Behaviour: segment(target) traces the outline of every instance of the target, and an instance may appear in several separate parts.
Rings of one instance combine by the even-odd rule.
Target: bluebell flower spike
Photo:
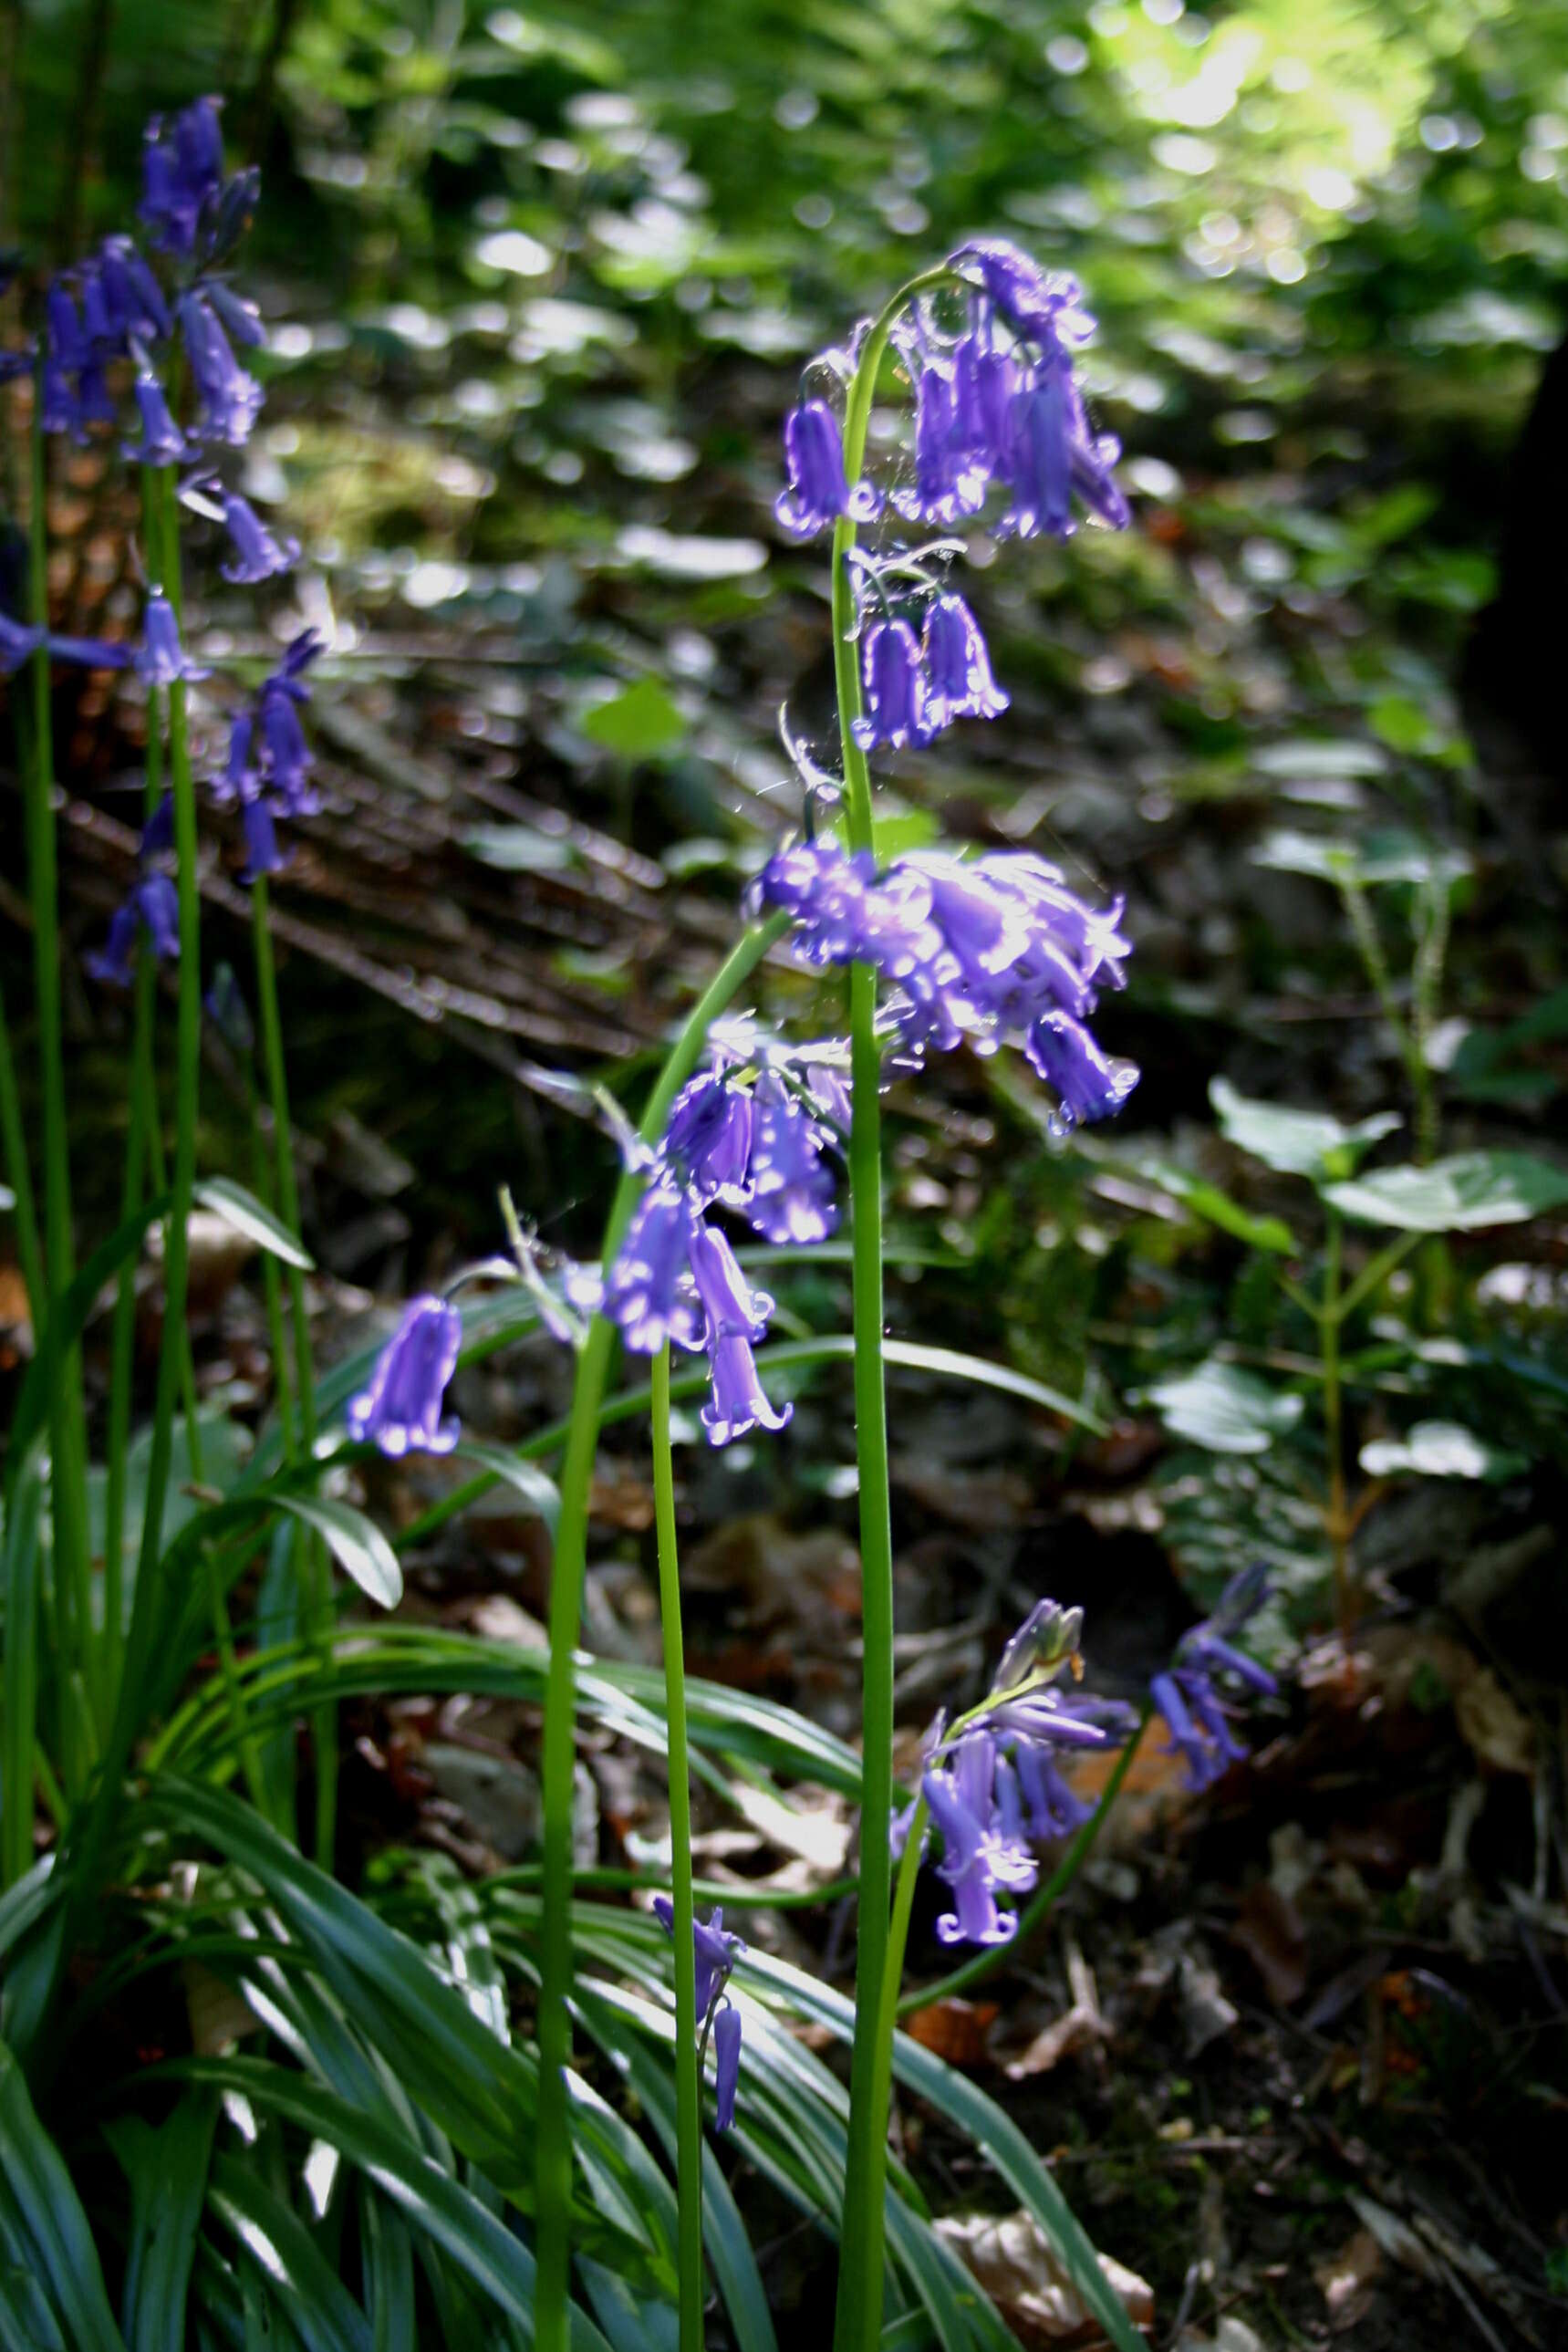
[[[1216,1678],[1227,1675],[1260,1697],[1277,1695],[1277,1680],[1265,1667],[1237,1647],[1232,1638],[1263,1603],[1268,1591],[1266,1568],[1256,1563],[1229,1581],[1212,1616],[1188,1630],[1178,1643],[1169,1669],[1151,1680],[1150,1696],[1169,1733],[1166,1753],[1179,1753],[1185,1760],[1188,1786],[1197,1792],[1210,1787],[1248,1753],[1234,1735]]]
[[[443,1416],[444,1394],[455,1368],[463,1332],[457,1311],[441,1298],[428,1295],[414,1298],[405,1308],[395,1331],[377,1360],[369,1387],[350,1401],[347,1414],[350,1433],[357,1442],[371,1442],[387,1456],[398,1459],[412,1452],[444,1454],[455,1447],[460,1432],[456,1419]]]
[[[715,1906],[707,1922],[693,1917],[695,1971],[695,2024],[701,2053],[711,2031],[716,2054],[716,2126],[720,2130],[729,2129],[734,2117],[742,2035],[740,2013],[726,1997],[726,1987],[737,1959],[747,1949],[742,1938],[724,1929],[722,1908]],[[674,1917],[672,1898],[661,1894],[653,1896],[652,1908],[668,1935],[674,1936]]]

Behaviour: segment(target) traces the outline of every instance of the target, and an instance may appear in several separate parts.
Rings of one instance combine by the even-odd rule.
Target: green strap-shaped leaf
[[[113,2318],[91,2230],[60,2155],[36,2114],[20,2064],[9,2048],[0,2042],[0,2264],[18,2269],[32,2278],[57,2321],[70,2352],[127,2352]]]
[[[275,1507],[302,1520],[324,1538],[336,1560],[354,1583],[382,1608],[394,1609],[402,1596],[402,1576],[397,1556],[384,1535],[367,1516],[339,1498],[280,1492],[270,1497]]]
[[[214,2162],[207,2206],[233,2236],[242,2255],[254,2264],[271,2288],[282,2287],[287,2315],[309,2352],[373,2352],[371,2325],[296,2210],[261,2180],[250,2160],[222,2155]]]
[[[132,2221],[127,2254],[121,2309],[129,2352],[181,2352],[187,2336],[187,2307],[193,2262],[205,2198],[218,2102],[215,2094],[204,2090],[189,2092],[160,2127],[138,2116],[119,2117],[105,2125],[106,2136],[131,2185]]]
[[[341,2151],[344,2158],[371,2179],[416,2231],[428,2234],[473,2284],[532,2340],[535,2263],[528,2248],[473,2194],[405,2136],[394,2133],[317,2084],[264,2060],[191,2060],[179,2062],[163,2072],[200,2084],[239,2092],[259,2112],[279,2116]],[[572,2352],[611,2352],[604,2337],[583,2313],[574,2308],[571,2324]]]
[[[313,1270],[314,1260],[280,1220],[247,1189],[228,1177],[219,1176],[199,1180],[193,1188],[196,1203],[216,1215],[235,1231],[274,1256],[304,1271]]]

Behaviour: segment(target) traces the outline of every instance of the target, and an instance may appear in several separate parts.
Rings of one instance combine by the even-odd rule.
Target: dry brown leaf
[[[1099,2006],[1094,1977],[1076,1945],[1067,1937],[1065,1948],[1066,1967],[1071,2000],[1071,2006],[1033,2038],[1028,2047],[1004,2068],[1009,2079],[1020,2080],[1051,2070],[1070,2052],[1108,2038],[1108,2030]]]
[[[188,1960],[181,1965],[193,2050],[198,2057],[219,2057],[231,2050],[236,2042],[263,2031],[262,2022],[235,1988],[201,1963]]]
[[[1454,1709],[1458,1729],[1479,1762],[1494,1771],[1532,1778],[1535,1767],[1535,1743],[1531,1724],[1489,1668],[1480,1668],[1455,1696]]]
[[[1350,2328],[1364,2316],[1372,2299],[1374,2283],[1383,2265],[1385,2256],[1375,2233],[1364,2225],[1337,2251],[1313,2266],[1313,2275],[1327,2305],[1331,2327],[1336,2334]]]
[[[904,2029],[913,2039],[955,2066],[975,2066],[986,2060],[990,2030],[1000,2011],[997,2002],[972,2002],[957,1997],[950,1997],[914,2011],[907,2018]]]
[[[1088,2312],[1057,2261],[1049,2239],[1032,2214],[1022,2210],[1003,2218],[983,2215],[957,2216],[938,2220],[934,2227],[946,2244],[957,2254],[988,2294],[1028,2352],[1092,2352],[1105,2342],[1103,2331]],[[1153,2291],[1142,2279],[1103,2252],[1097,2257],[1108,2284],[1122,2303],[1133,2326],[1146,2331],[1152,2329],[1155,2312]]]
[[[1304,1990],[1307,1979],[1307,1937],[1303,1922],[1295,1904],[1266,1880],[1250,1886],[1243,1899],[1231,1937],[1251,1958],[1272,2000],[1281,2007],[1294,2003]]]

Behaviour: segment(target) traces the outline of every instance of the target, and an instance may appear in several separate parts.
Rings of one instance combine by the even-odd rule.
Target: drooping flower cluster
[[[711,2032],[716,2055],[716,2128],[727,2131],[734,2118],[742,2038],[742,2020],[725,1990],[737,1958],[747,1950],[743,1939],[722,1927],[722,1908],[715,1906],[706,1923],[694,1917],[695,1968],[695,2022],[699,2049],[699,2065]],[[669,1896],[654,1895],[652,1907],[671,1937],[674,1933],[674,1906]]]
[[[239,357],[266,341],[258,310],[229,280],[228,266],[256,205],[259,173],[225,172],[218,99],[204,98],[147,127],[140,215],[149,251],[123,234],[105,237],[95,251],[55,276],[46,289],[37,349],[7,354],[7,373],[38,360],[43,429],[85,439],[93,425],[114,426],[127,394],[133,395],[137,432],[121,442],[128,461],[149,468],[189,468],[179,493],[183,505],[225,527],[230,548],[221,572],[234,585],[257,585],[289,571],[300,553],[298,541],[269,528],[237,488],[223,483],[214,471],[214,457],[247,443],[262,404],[262,387]],[[303,814],[314,807],[297,706],[308,697],[300,675],[322,646],[310,632],[297,639],[234,728],[227,767],[214,796],[240,803],[253,875],[278,868],[276,817]],[[154,689],[206,676],[184,650],[174,609],[152,562],[141,645],[133,649],[42,633],[0,614],[0,666],[8,670],[45,644],[53,656],[99,666],[133,666]],[[112,974],[123,961],[111,941],[96,966]],[[172,387],[183,383],[189,396],[176,415]]]
[[[1017,1919],[996,1897],[1030,1891],[1038,1877],[1033,1846],[1070,1836],[1092,1819],[1093,1809],[1069,1786],[1061,1761],[1072,1752],[1124,1746],[1137,1729],[1139,1716],[1123,1702],[1054,1686],[1065,1670],[1076,1673],[1083,1612],[1041,1600],[1008,1644],[987,1697],[949,1729],[940,1718],[927,1744],[920,1796],[943,1844],[937,1872],[952,1890],[952,1908],[936,1920],[936,1934],[946,1943],[1004,1944],[1017,1932]],[[1275,1695],[1276,1679],[1229,1640],[1265,1597],[1265,1571],[1254,1567],[1232,1581],[1213,1617],[1183,1636],[1170,1668],[1151,1679],[1149,1706],[1165,1719],[1173,1745],[1187,1758],[1189,1787],[1205,1790],[1247,1753],[1236,1740],[1213,1685],[1215,1674],[1229,1674],[1259,1696]],[[892,1823],[894,1852],[902,1854],[918,1809],[913,1801]]]
[[[251,877],[277,872],[286,863],[277,845],[275,820],[313,814],[319,805],[308,775],[314,762],[300,723],[299,709],[311,697],[304,674],[325,649],[319,634],[308,628],[292,639],[282,658],[263,682],[254,700],[240,709],[232,721],[226,765],[213,784],[214,798],[221,803],[239,804],[247,846],[247,870]]]
[[[1232,1638],[1260,1608],[1267,1591],[1265,1569],[1254,1564],[1228,1583],[1212,1617],[1193,1627],[1180,1641],[1169,1669],[1151,1681],[1151,1697],[1169,1733],[1169,1753],[1181,1752],[1186,1763],[1188,1787],[1197,1792],[1212,1785],[1248,1753],[1234,1737],[1215,1677],[1228,1676],[1257,1696],[1274,1696],[1279,1687],[1273,1675],[1236,1645]]]
[[[850,854],[831,838],[799,843],[774,854],[753,886],[758,908],[783,909],[795,919],[792,944],[800,960],[818,967],[857,961],[872,963],[895,992],[890,1009],[905,1049],[946,1051],[966,1041],[983,1054],[1017,1040],[1036,1071],[1057,1094],[1063,1127],[1106,1117],[1121,1108],[1138,1079],[1134,1065],[1105,1056],[1085,1024],[1102,987],[1120,988],[1128,944],[1120,933],[1121,902],[1095,911],[1068,887],[1058,869],[1030,853],[988,854],[968,860],[943,851],[911,854],[879,872],[868,853]]]
[[[1112,475],[1119,445],[1092,429],[1071,359],[1094,331],[1074,278],[1042,271],[1029,257],[1004,241],[976,241],[948,257],[949,286],[914,303],[894,334],[915,391],[914,477],[886,498],[868,480],[849,483],[839,422],[826,400],[812,396],[789,412],[783,429],[789,485],[775,503],[778,520],[791,536],[807,539],[845,519],[859,524],[890,509],[906,520],[944,530],[981,513],[993,488],[1007,494],[996,528],[1002,535],[1069,537],[1075,499],[1112,529],[1126,525],[1129,509]],[[992,718],[1007,708],[977,623],[962,598],[944,591],[918,559],[897,555],[884,563],[861,557],[853,572],[861,602],[860,656],[864,709],[852,728],[860,749],[920,747],[960,717]],[[961,331],[945,328],[940,306],[967,287]]]
[[[178,899],[175,885],[164,863],[173,847],[172,797],[166,793],[144,827],[140,839],[135,878],[128,894],[115,912],[104,948],[87,956],[87,968],[92,976],[111,986],[127,987],[131,978],[131,959],[141,931],[147,932],[154,955],[173,961],[179,955]]]
[[[1066,1836],[1092,1812],[1067,1785],[1058,1759],[1061,1752],[1117,1746],[1129,1738],[1137,1717],[1121,1704],[1051,1687],[1077,1655],[1083,1613],[1042,1600],[1008,1645],[987,1699],[947,1737],[939,1729],[921,1784],[925,1809],[941,1836],[943,1852],[936,1870],[951,1889],[952,1908],[936,1922],[942,1941],[990,1945],[1009,1941],[1017,1931],[1017,1916],[998,1906],[997,1895],[1027,1892],[1036,1884],[1037,1865],[1030,1845]],[[910,1813],[895,1824],[895,1842],[908,1833]]]
[[[758,1426],[779,1430],[790,1419],[791,1407],[774,1408],[761,1388],[752,1350],[768,1331],[774,1301],[747,1284],[728,1241],[706,1213],[716,1205],[736,1210],[768,1242],[793,1245],[826,1239],[837,1223],[832,1175],[822,1156],[837,1130],[848,1126],[848,1106],[833,1072],[813,1065],[798,1073],[764,1047],[760,1066],[747,1076],[722,1042],[713,1048],[713,1067],[690,1081],[676,1098],[647,1183],[606,1280],[604,1307],[632,1352],[654,1354],[666,1343],[707,1354],[713,1391],[701,1416],[712,1444],[723,1444]]]

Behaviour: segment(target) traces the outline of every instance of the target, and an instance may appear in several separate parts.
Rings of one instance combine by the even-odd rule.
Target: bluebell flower
[[[192,664],[183,646],[178,620],[171,602],[159,587],[149,590],[143,614],[143,640],[135,658],[135,666],[149,684],[165,687],[178,680],[200,680],[211,673]]]
[[[193,102],[169,121],[156,116],[147,125],[143,152],[143,198],[139,211],[159,247],[184,257],[193,253],[204,210],[219,197],[223,189],[223,145],[219,114],[222,100],[207,96]]]
[[[716,2062],[716,2099],[715,2122],[717,2131],[727,2131],[734,2123],[743,2033],[741,2015],[731,2001],[722,2005],[713,2023],[713,2036]]]
[[[137,872],[129,893],[114,914],[104,947],[87,955],[86,967],[92,977],[115,987],[130,985],[132,954],[144,930],[157,959],[173,961],[179,957],[178,894],[172,878],[152,862],[173,849],[172,796],[165,793],[142,829],[138,849]]]
[[[1064,1012],[1043,1014],[1031,1023],[1025,1035],[1025,1052],[1034,1069],[1058,1095],[1063,1128],[1097,1121],[1118,1112],[1137,1084],[1139,1074],[1136,1065],[1105,1055],[1086,1026]]]
[[[775,1305],[768,1294],[750,1289],[727,1239],[715,1228],[697,1219],[688,1243],[688,1265],[705,1318],[704,1344],[711,1349],[720,1337],[739,1333],[754,1343],[765,1338]]]
[[[748,1220],[764,1238],[777,1244],[810,1244],[827,1238],[837,1225],[832,1175],[821,1158],[825,1137],[820,1121],[776,1072],[767,1071],[760,1076],[755,1087]]]
[[[634,1352],[654,1354],[668,1341],[691,1349],[701,1343],[702,1319],[690,1284],[690,1248],[696,1226],[696,1213],[685,1188],[667,1173],[658,1173],[647,1186],[629,1224],[606,1284],[604,1312],[620,1327],[624,1344]]]
[[[1124,1744],[1137,1727],[1137,1715],[1124,1704],[1052,1685],[1070,1667],[1076,1673],[1083,1612],[1043,1600],[1008,1643],[988,1696],[947,1734],[941,1717],[926,1743],[921,1793],[944,1846],[938,1871],[953,1889],[953,1908],[936,1924],[943,1941],[1003,1944],[1016,1932],[1016,1922],[996,1898],[1033,1885],[1037,1873],[1030,1845],[1069,1836],[1094,1810],[1068,1785],[1058,1759],[1062,1753]],[[896,1853],[907,1844],[914,1808],[895,1816],[891,1831]]]
[[[118,669],[131,667],[135,649],[128,644],[81,638],[46,631],[39,627],[16,622],[0,607],[0,677],[9,677],[43,646],[47,646],[50,657],[85,667]]]
[[[1272,1696],[1278,1690],[1276,1680],[1260,1664],[1235,1646],[1232,1637],[1261,1604],[1267,1594],[1266,1570],[1256,1564],[1229,1581],[1213,1615],[1181,1637],[1169,1670],[1151,1679],[1150,1696],[1170,1735],[1168,1753],[1181,1752],[1186,1761],[1188,1786],[1196,1791],[1208,1788],[1248,1753],[1232,1733],[1215,1679],[1229,1675],[1256,1695]]]
[[[915,853],[877,875],[864,856],[852,856],[831,841],[782,850],[768,862],[753,888],[755,905],[781,907],[796,918],[795,950],[810,964],[868,961],[897,990],[888,1006],[908,1049],[946,1051],[967,1039],[983,1053],[1015,1039],[1059,1095],[1062,1124],[1109,1116],[1124,1103],[1137,1079],[1134,1066],[1105,1057],[1082,1025],[1103,986],[1120,987],[1128,945],[1118,929],[1122,905],[1092,909],[1068,888],[1059,870],[1030,854],[988,855],[968,861],[945,852]]]
[[[934,729],[943,729],[952,720],[964,716],[992,719],[1009,708],[1009,697],[995,681],[985,640],[971,610],[962,597],[951,593],[939,596],[926,611],[923,638],[928,717]]]
[[[859,521],[873,519],[881,505],[873,488],[862,481],[852,489],[847,482],[840,428],[835,415],[823,401],[810,400],[789,412],[784,422],[784,440],[789,483],[775,502],[775,513],[781,526],[794,537],[808,538],[834,524],[842,516]]]
[[[180,297],[177,307],[186,353],[201,405],[195,430],[203,436],[238,446],[246,441],[262,403],[262,391],[256,381],[240,367],[204,289],[198,287]]]
[[[141,424],[141,441],[124,444],[124,455],[129,461],[158,467],[182,463],[191,453],[190,445],[172,417],[162,385],[151,372],[139,372],[134,389]]]
[[[388,1457],[398,1458],[411,1452],[447,1453],[456,1444],[460,1430],[455,1419],[442,1417],[444,1393],[455,1368],[463,1334],[458,1312],[439,1297],[424,1295],[408,1303],[395,1332],[377,1360],[368,1389],[350,1399],[346,1414],[350,1433],[357,1442],[373,1442]]]
[[[663,1148],[664,1158],[684,1169],[685,1181],[704,1203],[716,1201],[739,1207],[749,1199],[751,1189],[747,1172],[751,1156],[753,1120],[751,1097],[746,1088],[731,1084],[721,1071],[694,1077],[680,1092],[673,1106]]]
[[[217,313],[231,340],[254,347],[261,345],[266,341],[266,331],[256,306],[248,297],[242,296],[222,279],[212,278],[204,282],[207,301]]]
[[[47,346],[50,355],[61,368],[73,372],[80,368],[91,355],[90,347],[78,312],[76,302],[68,284],[58,277],[49,281],[45,296]]]
[[[954,445],[975,473],[988,480],[1004,470],[1010,398],[1019,382],[1019,368],[1011,355],[997,348],[987,322],[982,321],[961,339],[953,354],[954,408]]]
[[[708,1350],[712,1392],[700,1415],[712,1444],[725,1445],[758,1426],[776,1432],[785,1428],[792,1417],[792,1404],[774,1408],[761,1386],[749,1338],[739,1330],[719,1334]]]
[[[963,456],[981,475],[1007,485],[1011,497],[999,530],[1020,536],[1068,536],[1073,529],[1072,501],[1075,495],[1102,520],[1117,529],[1126,525],[1130,512],[1111,472],[1120,450],[1113,437],[1092,432],[1072,370],[1072,353],[1093,331],[1077,280],[1045,271],[1025,253],[1003,240],[978,240],[960,248],[949,259],[977,287],[976,320],[953,354],[955,412],[951,441],[956,461]],[[998,321],[1015,341],[1012,351],[1001,352],[991,331]]]
[[[103,240],[94,270],[108,310],[111,332],[118,340],[145,334],[166,339],[173,330],[166,298],[152,270],[129,236],[112,236]]]
[[[722,1908],[715,1906],[706,1923],[694,1917],[695,1972],[695,2021],[701,2055],[711,2031],[716,2054],[716,2127],[723,2132],[733,2124],[742,2038],[742,2021],[738,2011],[726,1995],[726,1987],[738,1958],[747,1949],[742,1938],[722,1928]],[[674,1936],[674,1906],[669,1896],[656,1895],[651,1906],[668,1935]]]
[[[314,763],[298,717],[298,708],[310,698],[302,674],[324,651],[324,641],[315,630],[305,630],[292,640],[279,664],[262,684],[256,706],[262,776],[287,816],[313,814],[318,804],[308,781],[308,771]]]
[[[937,359],[928,357],[915,373],[916,404],[915,446],[915,481],[911,487],[894,491],[892,503],[909,519],[944,526],[977,511],[984,500],[988,471],[960,420],[956,380]]]
[[[956,1744],[949,1769],[928,1770],[921,1783],[932,1818],[943,1836],[944,1854],[936,1868],[952,1891],[953,1910],[936,1920],[936,1936],[946,1944],[961,1941],[985,1946],[1009,1941],[1016,1932],[1016,1916],[999,1910],[995,1898],[998,1889],[1011,1893],[1029,1890],[1036,1882],[1036,1864],[1021,1841],[1010,1835],[995,1801],[996,1744],[987,1730],[967,1732]]]
[[[897,749],[928,743],[936,729],[926,714],[926,686],[919,642],[910,623],[901,619],[873,621],[863,633],[862,657],[865,712],[852,722],[852,734],[862,751],[882,746]]]
[[[223,492],[224,519],[235,549],[235,559],[220,566],[224,579],[235,584],[256,584],[290,568],[299,556],[298,540],[278,541],[261,522],[247,501],[235,492]]]

